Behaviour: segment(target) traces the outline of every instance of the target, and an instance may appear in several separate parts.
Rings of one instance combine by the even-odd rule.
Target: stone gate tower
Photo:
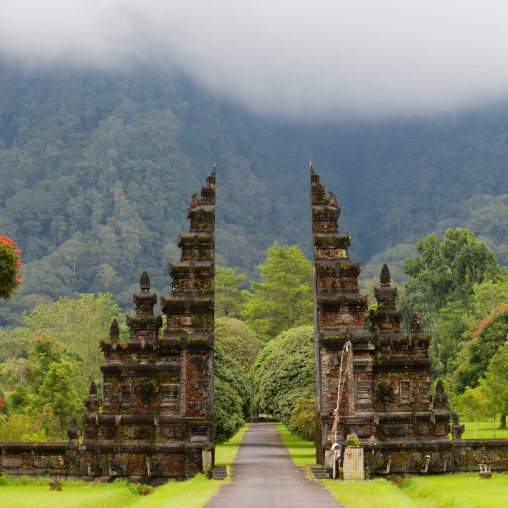
[[[159,331],[163,324],[162,316],[154,316],[153,309],[158,295],[150,293],[150,278],[144,271],[140,279],[141,292],[133,297],[136,308],[135,316],[126,318],[131,333],[128,341],[119,341],[119,326],[115,319],[111,327],[109,341],[100,343],[106,359],[101,367],[103,398],[98,398],[96,385],[92,383],[89,396],[85,401],[87,411],[82,420],[84,428],[84,439],[80,448],[80,475],[86,479],[120,477],[155,485],[163,483],[171,478],[180,479],[192,477],[206,466],[209,454],[205,451],[214,449],[214,269],[215,247],[215,167],[201,191],[201,200],[194,193],[188,208],[188,217],[191,221],[189,234],[178,237],[178,244],[182,251],[180,263],[169,264],[169,272],[172,278],[172,294],[170,298],[161,298],[161,307],[167,321],[167,327],[160,337]]]
[[[429,371],[431,363],[427,353],[430,343],[430,336],[421,332],[418,317],[414,314],[411,325],[411,332],[408,336],[401,333],[402,312],[395,308],[397,289],[390,286],[390,271],[385,263],[380,275],[381,287],[375,290],[378,308],[370,313],[373,333],[365,327],[365,313],[368,307],[367,298],[359,293],[357,279],[361,271],[361,263],[352,262],[347,255],[352,238],[338,232],[339,205],[333,192],[327,199],[325,188],[311,166],[312,251],[313,260],[317,419],[316,432],[317,462],[323,463],[325,450],[330,440],[335,438],[333,428],[337,403],[341,354],[346,342],[352,343],[352,359],[343,375],[344,385],[339,405],[338,440],[342,441],[353,431],[363,440],[372,436],[393,446],[400,442],[405,454],[418,448],[424,442],[448,441],[450,415],[442,392],[435,395],[432,411],[429,406],[433,399],[429,394]]]

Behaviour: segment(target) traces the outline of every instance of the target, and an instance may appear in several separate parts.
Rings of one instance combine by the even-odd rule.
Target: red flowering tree
[[[22,265],[20,256],[21,252],[12,240],[0,235],[0,298],[8,301],[21,283],[22,276],[19,272],[19,270]]]

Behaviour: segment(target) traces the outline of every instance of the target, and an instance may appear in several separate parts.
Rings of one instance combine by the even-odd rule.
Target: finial
[[[443,382],[441,378],[439,378],[436,385],[436,394],[442,394],[444,393],[444,389]]]
[[[382,285],[389,285],[391,281],[391,278],[389,269],[387,264],[385,263],[382,268],[380,276],[380,280]]]
[[[329,197],[327,201],[327,204],[336,208],[338,208],[338,201],[336,196],[334,192],[330,191],[328,191],[330,196]]]
[[[414,312],[411,319],[411,325],[410,323],[411,332],[414,333],[418,333],[421,331],[420,324],[420,320],[416,312]]]
[[[70,425],[66,432],[68,437],[71,442],[76,440],[79,438],[80,434],[80,430],[78,426],[77,425],[77,419],[75,414],[73,414],[71,418]]]
[[[311,157],[310,158],[310,173],[313,174],[314,172],[312,164]]]
[[[215,155],[214,158],[214,162],[212,174],[215,174],[216,172],[216,166]]]
[[[89,391],[89,395],[97,395],[97,387],[94,381],[92,381],[90,385]]]
[[[120,330],[119,327],[118,322],[115,317],[115,319],[113,319],[110,329],[110,336],[112,340],[120,338],[119,337]]]
[[[149,292],[151,285],[150,279],[148,273],[144,270],[140,278],[140,287],[143,293],[145,293]]]

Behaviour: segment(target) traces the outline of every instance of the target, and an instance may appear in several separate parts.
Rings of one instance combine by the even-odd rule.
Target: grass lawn
[[[202,475],[198,475],[194,479],[183,482],[172,481],[155,489],[153,493],[147,496],[141,496],[132,492],[127,485],[103,483],[95,484],[91,483],[64,481],[62,491],[49,491],[49,480],[44,479],[31,481],[24,478],[15,480],[7,485],[0,484],[0,507],[19,508],[201,508],[217,491],[223,482],[208,480]],[[216,463],[223,465],[231,465],[238,451],[239,445],[249,425],[245,425],[229,442],[216,446]]]
[[[295,436],[291,435],[283,423],[277,423],[277,426],[282,436],[282,439],[288,450],[295,465],[302,467],[309,464],[315,464],[316,462],[315,445],[309,441],[304,441]]]
[[[415,501],[419,502],[419,506],[427,508],[499,508],[508,505],[508,475],[500,474],[494,474],[490,480],[480,479],[478,473],[461,474],[424,477],[414,477],[402,484],[401,491]]]
[[[492,426],[491,422],[488,421],[484,422],[479,422],[476,424],[477,433],[476,431],[477,439],[488,439],[493,438]],[[475,434],[474,430],[475,428],[475,424],[472,422],[460,422],[465,424],[465,431],[461,438],[466,439],[475,439]],[[508,429],[504,428],[505,429],[499,429],[499,419],[497,419],[496,424],[496,438],[508,438]]]
[[[183,482],[173,481],[155,489],[155,492],[147,496],[132,493],[126,485],[118,484],[93,484],[82,482],[65,482],[61,491],[49,491],[49,485],[39,481],[31,482],[27,485],[18,485],[0,486],[0,506],[16,508],[171,508],[179,507],[184,508],[200,508],[215,494],[222,482],[207,479],[200,475],[189,481]]]

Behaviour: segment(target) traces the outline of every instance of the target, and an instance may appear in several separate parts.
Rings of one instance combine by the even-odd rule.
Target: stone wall
[[[140,279],[140,293],[133,296],[137,314],[126,319],[131,333],[128,341],[120,341],[117,320],[111,324],[109,340],[100,342],[105,357],[102,367],[102,399],[94,382],[90,383],[89,396],[83,401],[87,412],[82,416],[83,438],[79,449],[76,442],[80,432],[74,421],[68,433],[72,443],[1,443],[1,470],[13,474],[46,475],[50,468],[57,468],[67,475],[88,480],[110,481],[118,477],[155,485],[174,479],[191,478],[203,469],[203,463],[210,463],[215,441],[214,420],[214,272],[215,250],[215,168],[201,189],[201,200],[194,193],[188,208],[190,232],[177,238],[181,252],[181,261],[168,266],[173,282],[172,293],[168,299],[161,298],[161,306],[167,325],[163,335],[158,335],[164,320],[152,312],[158,300],[157,295],[150,292],[150,278],[145,270]]]

